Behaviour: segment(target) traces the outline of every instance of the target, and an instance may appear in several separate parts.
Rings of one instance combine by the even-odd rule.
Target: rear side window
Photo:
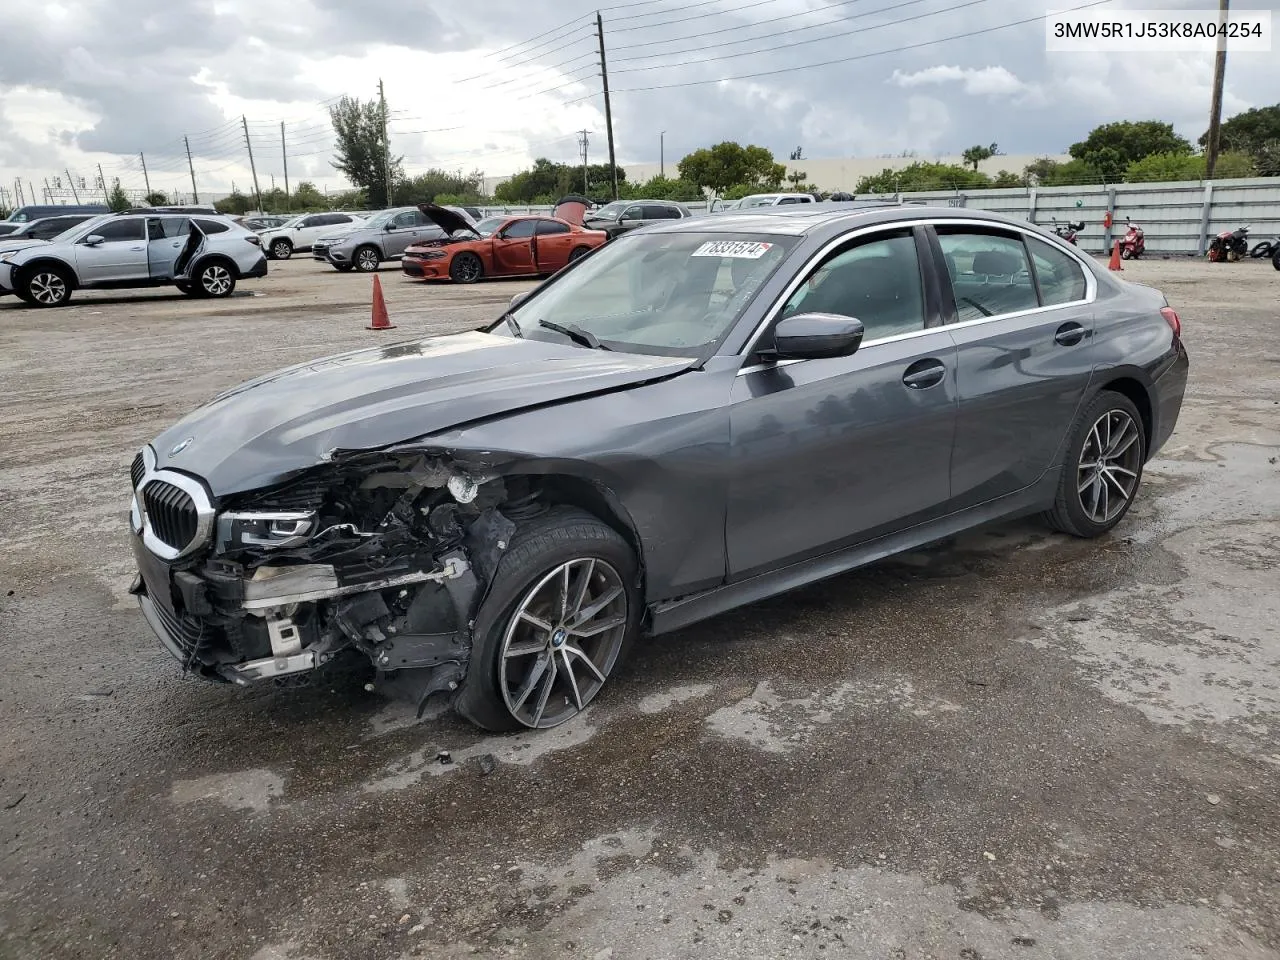
[[[551,220],[539,220],[537,223],[537,235],[565,234],[570,232],[570,227],[566,224]]]
[[[979,232],[969,228],[951,228],[939,226],[937,232],[951,282],[959,323],[1038,308],[1039,302],[1022,241],[1016,236],[994,232]]]
[[[190,222],[187,218],[173,217],[164,217],[158,218],[154,217],[147,220],[149,238],[153,240],[178,237],[187,235],[190,231]]]
[[[91,235],[102,236],[106,242],[141,240],[145,239],[144,222],[141,218],[132,218],[106,222],[93,230]]]
[[[227,224],[217,221],[201,219],[193,221],[205,235],[210,235],[226,232],[231,228]]]
[[[53,218],[41,223],[37,223],[29,230],[27,235],[35,239],[48,240],[78,223],[82,222],[83,218],[69,217],[67,218]]]
[[[1028,236],[1027,242],[1030,249],[1043,305],[1048,306],[1070,303],[1086,299],[1086,281],[1082,267],[1069,254],[1056,248],[1050,243]]]

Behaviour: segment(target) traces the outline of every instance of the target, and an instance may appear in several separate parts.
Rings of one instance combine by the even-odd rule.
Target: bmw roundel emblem
[[[169,459],[175,457],[188,447],[193,441],[194,437],[188,437],[176,445],[169,451],[168,455]]]

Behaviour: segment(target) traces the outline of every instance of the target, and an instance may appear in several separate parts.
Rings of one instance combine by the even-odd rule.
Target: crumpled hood
[[[245,383],[216,397],[158,436],[153,444],[159,466],[177,469],[204,479],[216,497],[267,486],[323,461],[334,450],[376,449],[449,429],[473,420],[511,413],[531,406],[568,400],[585,394],[636,385],[682,372],[698,362],[691,358],[652,357],[473,332],[392,344],[297,365]]]

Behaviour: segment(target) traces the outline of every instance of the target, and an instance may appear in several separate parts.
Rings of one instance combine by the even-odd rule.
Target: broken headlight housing
[[[298,546],[308,541],[318,530],[318,518],[315,511],[241,511],[221,513],[217,519],[217,553],[224,553],[247,549],[267,550],[284,549]]]

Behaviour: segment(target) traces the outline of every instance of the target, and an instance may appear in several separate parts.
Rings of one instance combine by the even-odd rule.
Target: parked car
[[[439,226],[427,219],[417,207],[400,207],[383,211],[345,234],[327,236],[317,241],[312,249],[313,258],[326,261],[341,271],[348,271],[354,268],[365,272],[377,270],[382,262],[400,259],[410,244],[445,237],[445,233]],[[466,211],[456,207],[448,207],[461,217],[472,221]]]
[[[90,219],[48,241],[30,240],[21,248],[0,253],[0,295],[12,293],[33,306],[50,307],[65,305],[75,289],[115,289],[173,285],[193,296],[225,297],[231,295],[239,279],[266,276],[268,266],[257,236],[221,216],[189,217],[169,214],[149,215],[107,215]]]
[[[681,204],[670,201],[641,200],[611,202],[597,209],[586,211],[582,225],[588,229],[603,231],[611,239],[633,229],[662,221],[686,218],[692,215],[688,208]]]
[[[475,224],[446,208],[427,204],[420,207],[424,216],[445,232],[441,238],[419,242],[408,247],[401,262],[404,275],[419,279],[447,279],[462,283],[473,283],[483,278],[552,275],[608,241],[607,234],[547,216],[493,217]]]
[[[276,216],[262,216],[258,217],[243,217],[233,218],[242,226],[255,232],[259,232],[280,227],[289,222],[294,217]]]
[[[310,252],[316,240],[356,228],[365,221],[353,214],[337,212],[304,215],[291,219],[278,227],[260,231],[263,247],[272,259],[287,260],[296,252]]]
[[[481,331],[413,339],[291,367],[239,386],[206,403],[143,447],[132,463],[131,545],[140,571],[132,589],[160,641],[192,674],[243,684],[311,671],[347,649],[371,659],[377,687],[419,701],[440,693],[485,729],[550,728],[575,716],[601,691],[633,637],[663,632],[994,520],[1041,512],[1055,529],[1096,538],[1120,523],[1138,493],[1144,464],[1167,442],[1178,416],[1189,370],[1178,317],[1157,290],[1120,279],[1036,225],[978,211],[914,206],[828,207],[746,212],[668,222],[618,239],[542,284]]]
[[[738,209],[747,209],[759,207],[778,206],[818,202],[811,194],[799,193],[768,193],[747,196],[741,200]]]
[[[102,204],[84,204],[82,205],[25,205],[14,210],[4,222],[17,223],[23,223],[51,216],[79,214],[88,214],[93,215],[109,213],[111,208]]]
[[[0,252],[17,249],[29,245],[28,241],[35,240],[44,241],[51,240],[68,230],[92,218],[91,214],[78,214],[43,218],[16,225],[14,230],[0,237]]]
[[[124,213],[144,215],[166,213],[188,215],[186,216],[205,215],[215,216],[219,215],[215,207],[211,206],[191,205],[175,205],[167,206],[139,207],[123,211]]]
[[[20,223],[12,223],[5,221],[0,221],[0,237],[5,237],[19,230],[24,225]]]
[[[713,199],[708,206],[708,212],[713,213],[724,212],[736,209],[741,206],[741,200],[733,200]]]

